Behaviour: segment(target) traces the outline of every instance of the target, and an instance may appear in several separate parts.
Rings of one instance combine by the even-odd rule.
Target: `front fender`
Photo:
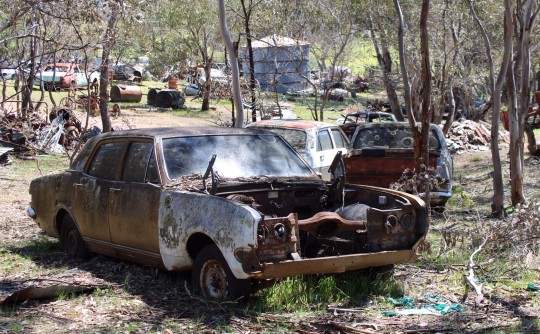
[[[192,266],[192,260],[187,251],[187,244],[189,237],[195,233],[203,233],[213,240],[222,253],[233,274],[240,279],[249,277],[243,270],[241,264],[234,255],[234,250],[238,248],[248,248],[257,244],[257,225],[261,219],[261,215],[257,211],[246,205],[220,197],[204,194],[174,190],[167,190],[162,192],[160,199],[158,224],[159,232],[159,245],[163,263],[168,270],[176,270],[187,269]]]

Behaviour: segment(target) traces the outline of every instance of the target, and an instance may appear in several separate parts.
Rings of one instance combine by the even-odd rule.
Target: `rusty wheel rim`
[[[203,266],[202,271],[201,269],[200,283],[203,294],[207,297],[213,299],[223,299],[227,296],[228,288],[227,276],[224,268],[221,263],[216,260],[208,260]]]

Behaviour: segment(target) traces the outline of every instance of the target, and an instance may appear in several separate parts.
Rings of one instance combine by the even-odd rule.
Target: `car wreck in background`
[[[39,86],[43,84],[46,89],[70,89],[87,86],[88,80],[86,73],[80,64],[72,63],[58,63],[54,64],[48,64],[42,71],[37,74],[33,84]],[[100,75],[99,72],[93,72],[89,74],[90,83],[95,80],[99,80]]]
[[[345,184],[343,175],[337,175],[332,183],[325,183],[280,136],[263,130],[206,127],[192,128],[145,129],[111,132],[97,136],[88,141],[67,171],[34,179],[30,184],[31,203],[28,213],[48,235],[60,238],[70,256],[84,258],[93,252],[174,271],[191,270],[194,289],[209,299],[232,299],[249,295],[253,282],[303,274],[327,274],[410,261],[417,259],[416,250],[428,231],[427,213],[424,202],[417,197],[390,189]],[[337,171],[340,159],[336,159],[333,169]]]
[[[351,141],[351,145],[348,153],[344,158],[347,182],[355,184],[363,184],[389,188],[391,184],[398,182],[406,170],[413,170],[415,165],[414,156],[414,141],[409,122],[383,122],[381,123],[367,123],[358,125]],[[438,180],[438,186],[430,191],[430,202],[432,207],[444,207],[447,201],[452,195],[453,160],[448,150],[444,134],[438,126],[431,124],[429,134],[429,154],[430,158],[428,166],[434,170],[434,178]],[[423,193],[426,189],[418,189]]]
[[[266,120],[248,124],[247,127],[263,129],[279,134],[293,147],[324,180],[329,181],[331,176],[329,172],[329,168],[334,158],[338,152],[345,154],[349,145],[349,140],[337,125],[322,122],[305,120],[280,120]]]
[[[392,113],[376,111],[359,111],[357,112],[353,112],[343,116],[343,119],[337,121],[340,123],[340,128],[342,129],[349,139],[351,139],[359,123],[360,124],[376,122],[397,122],[396,117]]]

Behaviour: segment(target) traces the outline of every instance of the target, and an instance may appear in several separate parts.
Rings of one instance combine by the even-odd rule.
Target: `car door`
[[[331,175],[328,170],[336,154],[340,151],[345,154],[348,145],[348,141],[346,137],[340,129],[336,127],[337,128],[327,128],[319,129],[317,133],[317,145],[314,163],[317,164],[314,168],[317,172],[321,174],[323,180],[330,180]]]
[[[87,81],[88,82],[85,74],[84,71],[79,65],[74,65],[73,69],[75,78],[76,86],[78,87],[82,87],[87,85]]]
[[[123,163],[119,181],[111,189],[109,201],[109,222],[112,241],[122,257],[130,257],[137,256],[140,260],[152,261],[160,258],[159,249],[158,213],[161,188],[154,150],[154,144],[152,140],[135,140],[129,142]]]
[[[104,142],[98,145],[92,154],[90,162],[85,170],[77,181],[73,185],[74,188],[72,204],[72,213],[83,237],[91,249],[97,247],[106,249],[110,247],[111,237],[110,237],[108,217],[108,206],[110,190],[115,182],[116,175],[120,164],[125,145],[125,141],[113,141],[109,142]]]

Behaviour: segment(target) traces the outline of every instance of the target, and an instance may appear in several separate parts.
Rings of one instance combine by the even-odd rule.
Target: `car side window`
[[[345,138],[342,133],[337,129],[331,129],[332,137],[333,137],[336,148],[344,148],[348,146]]]
[[[116,142],[112,143],[107,143],[100,146],[91,163],[88,170],[88,174],[103,179],[114,180],[117,167],[120,161],[124,144],[123,142]]]
[[[146,177],[145,181],[150,183],[159,184],[160,180],[154,152],[152,149],[152,151],[148,165],[147,170]]]
[[[142,183],[146,181],[147,170],[150,166],[150,162],[153,151],[153,143],[147,142],[132,142],[129,147],[126,156],[123,166],[122,177],[122,181],[131,182],[140,182]],[[155,161],[152,166],[155,168]]]
[[[329,132],[326,130],[322,130],[318,132],[317,137],[317,151],[331,150],[332,148],[332,143]]]

